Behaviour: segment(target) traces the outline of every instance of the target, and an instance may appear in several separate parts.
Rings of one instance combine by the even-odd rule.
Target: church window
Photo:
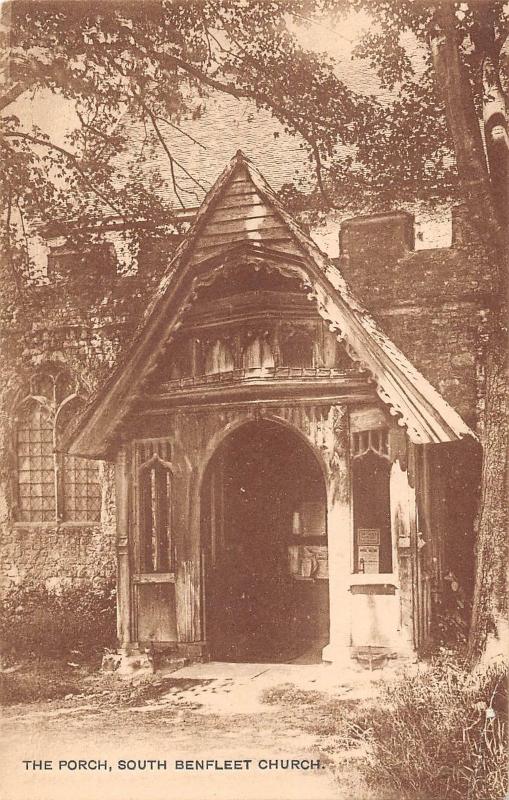
[[[96,462],[64,454],[61,450],[62,436],[67,426],[76,413],[82,401],[68,373],[56,369],[38,373],[31,378],[28,389],[28,393],[18,406],[17,415],[15,450],[17,462],[17,521],[22,522],[99,522],[101,510],[101,490],[99,482],[99,466]]]
[[[82,275],[86,273],[97,278],[110,277],[116,273],[116,258],[115,249],[112,243],[93,244],[77,246],[67,243],[61,246],[53,247],[48,255],[48,277],[53,280],[58,279],[67,279]]]
[[[60,514],[63,521],[72,522],[85,521],[96,522],[100,521],[101,505],[101,487],[99,481],[99,462],[63,453],[59,458],[60,479],[57,484],[57,493],[60,498]],[[69,396],[59,407],[56,420],[56,433],[57,451],[61,451],[61,438],[63,433],[77,415],[84,402],[79,396]]]
[[[54,435],[53,419],[50,410],[38,400],[32,399],[24,404],[19,413],[18,420],[16,451],[18,467],[18,517],[20,521],[41,522],[55,520],[56,510]]]

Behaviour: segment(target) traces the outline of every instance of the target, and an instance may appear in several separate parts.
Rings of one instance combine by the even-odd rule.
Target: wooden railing
[[[341,368],[315,367],[310,368],[300,367],[266,367],[244,368],[209,374],[204,374],[165,381],[163,385],[165,390],[185,389],[200,386],[249,382],[261,382],[277,380],[306,380],[310,381],[323,380],[328,381],[358,375],[360,370],[353,368],[349,369]]]

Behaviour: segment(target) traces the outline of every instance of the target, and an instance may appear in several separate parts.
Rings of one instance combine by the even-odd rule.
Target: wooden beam
[[[201,608],[200,585],[200,564],[192,560],[188,560],[180,562],[176,585],[178,642],[191,642],[200,641],[201,635]]]
[[[130,473],[127,446],[123,444],[118,453],[116,467],[116,517],[117,523],[116,527],[117,535],[117,637],[120,647],[127,647],[131,641],[130,563],[129,546],[130,504]]]
[[[153,584],[176,583],[175,573],[138,573],[132,575],[132,584]]]

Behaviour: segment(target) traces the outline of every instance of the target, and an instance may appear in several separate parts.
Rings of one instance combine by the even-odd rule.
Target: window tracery
[[[136,451],[138,498],[138,519],[140,548],[139,553],[139,567],[141,573],[165,573],[174,570],[173,516],[172,512],[173,502],[172,494],[173,468],[170,458],[171,454],[171,444],[166,440],[152,439],[137,443]]]
[[[15,439],[17,508],[16,517],[19,522],[99,522],[101,513],[101,493],[98,463],[90,460],[64,454],[60,449],[64,430],[75,415],[83,401],[79,394],[79,387],[66,370],[52,367],[38,372],[31,376],[28,386],[28,393],[17,406]]]

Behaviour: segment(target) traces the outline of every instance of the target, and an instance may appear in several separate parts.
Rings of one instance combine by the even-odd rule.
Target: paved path
[[[187,679],[201,682],[184,690],[175,688],[167,695],[175,702],[182,704],[196,702],[200,703],[199,713],[237,714],[264,713],[270,708],[262,700],[264,691],[283,684],[292,684],[303,690],[325,691],[335,695],[354,697],[360,692],[364,692],[371,682],[372,676],[363,669],[353,669],[340,674],[329,664],[298,665],[294,664],[253,664],[221,662],[210,662],[188,666],[172,673],[172,677],[183,680]]]
[[[364,671],[341,675],[330,665],[193,664],[170,675],[162,671],[154,678],[163,682],[164,692],[140,705],[123,707],[88,704],[86,698],[71,708],[49,703],[8,709],[3,718],[2,800],[171,800],[357,800],[365,800],[369,795],[358,795],[358,787],[352,790],[338,785],[330,754],[334,752],[334,742],[313,728],[313,705],[304,703],[303,707],[262,703],[263,693],[287,683],[299,689],[330,692],[332,696],[348,699],[370,692],[374,676]],[[107,761],[107,770],[59,768],[59,761]],[[151,760],[165,762],[164,768],[120,770],[120,761]],[[52,770],[25,770],[22,760],[51,761]],[[225,762],[238,762],[236,770],[225,768]],[[320,767],[306,769],[310,762],[321,761]],[[196,762],[211,762],[207,769],[200,769]],[[185,769],[177,769],[177,762],[188,762]],[[288,761],[295,761],[292,769],[284,768]],[[350,771],[355,779],[356,765]]]

